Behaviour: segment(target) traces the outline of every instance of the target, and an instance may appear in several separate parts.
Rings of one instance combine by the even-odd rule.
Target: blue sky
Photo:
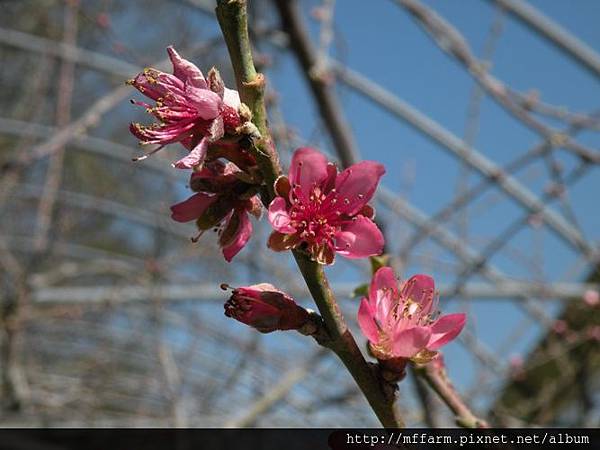
[[[468,101],[475,82],[459,64],[442,52],[406,11],[391,2],[366,2],[346,0],[337,2],[335,15],[338,44],[332,50],[332,55],[403,99],[459,137],[464,137]],[[382,183],[392,190],[401,193],[422,211],[432,215],[453,198],[460,169],[455,159],[437,145],[406,125],[342,86],[339,91],[345,113],[351,125],[363,158],[382,161],[389,170]],[[491,73],[511,87],[524,93],[532,89],[539,91],[542,100],[579,112],[590,112],[599,106],[599,81],[546,41],[509,16],[502,19],[503,30],[497,41]],[[475,141],[475,148],[499,165],[504,165],[540,142],[540,138],[510,116],[490,99],[486,97],[481,104],[480,129]],[[316,111],[308,95],[304,81],[298,75],[296,61],[285,57],[270,75],[279,95],[286,119],[309,143],[322,144],[315,133]],[[549,231],[533,232],[527,227],[510,240],[512,246],[539,266],[544,279],[576,281],[578,276],[568,272],[577,255]],[[490,2],[479,0],[426,2],[461,32],[476,55],[480,56],[496,13]],[[600,30],[597,26],[600,9],[599,2],[538,1],[531,3],[600,52]],[[481,339],[493,349],[522,318],[522,313],[510,301],[473,301],[470,309],[471,323]],[[492,207],[481,207],[482,203],[491,202],[493,197],[483,196],[470,213],[469,244],[480,249],[524,212],[521,206],[506,198]],[[594,210],[600,179],[595,168],[571,189],[571,200],[585,236],[597,242],[600,217]],[[516,175],[535,194],[541,195],[547,184],[548,176],[543,165],[537,162]],[[447,349],[451,367],[461,384],[468,384],[472,375],[471,366],[458,344]],[[515,263],[514,258],[501,252],[491,262],[509,276],[519,279],[530,279],[534,276]],[[536,338],[540,329],[534,326],[512,351],[523,352]],[[576,160],[564,151],[557,151],[557,159],[568,168],[572,168]],[[593,147],[599,145],[598,133],[582,133],[582,142]],[[438,269],[434,274],[438,280],[450,282],[455,276]],[[411,236],[410,226],[403,224],[393,228],[401,236]],[[428,269],[417,263],[410,266],[407,274]],[[311,20],[312,39],[317,40],[318,24]],[[415,176],[408,191],[406,176],[412,169]],[[471,173],[469,180],[473,184],[480,176]],[[461,309],[453,301],[447,309]]]

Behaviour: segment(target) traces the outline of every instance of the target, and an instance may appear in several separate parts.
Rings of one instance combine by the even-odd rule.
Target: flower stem
[[[263,197],[263,203],[268,204],[274,198],[273,184],[281,171],[278,158],[269,132],[264,97],[265,82],[264,76],[256,71],[252,57],[251,46],[248,34],[246,0],[217,0],[216,14],[228,48],[241,99],[250,109],[253,115],[252,120],[261,135],[260,141],[254,143],[254,152],[267,186],[267,191]],[[404,423],[394,408],[394,395],[386,391],[384,383],[364,358],[345,322],[334,296],[330,288],[322,266],[311,260],[300,252],[294,252],[294,257],[321,314],[330,339],[325,344],[336,353],[353,377],[381,422],[387,428],[403,427]]]

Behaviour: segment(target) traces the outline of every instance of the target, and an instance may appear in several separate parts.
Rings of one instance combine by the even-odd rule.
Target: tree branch
[[[221,0],[217,2],[216,13],[230,56],[241,100],[249,107],[252,114],[252,121],[257,128],[261,136],[254,146],[254,153],[267,185],[267,190],[271,198],[274,194],[272,185],[281,171],[278,158],[268,128],[268,120],[264,100],[265,80],[264,75],[256,71],[253,60],[248,30],[246,7],[246,0]]]
[[[415,367],[414,371],[418,376],[422,377],[437,394],[452,411],[456,416],[456,421],[457,425],[467,428],[488,428],[489,426],[486,421],[475,416],[470,409],[464,402],[454,387],[447,375],[444,364],[440,356],[437,360],[425,365]]]
[[[246,0],[218,0],[216,12],[231,58],[238,89],[242,100],[253,113],[253,121],[261,135],[253,150],[268,186],[267,192],[263,193],[262,199],[265,204],[269,203],[274,196],[273,183],[280,173],[279,163],[268,129],[266,112],[264,104],[264,76],[256,72],[252,58],[251,48],[247,26]],[[384,386],[364,358],[345,322],[329,285],[322,266],[309,259],[303,254],[294,251],[294,257],[322,316],[331,340],[327,341],[327,345],[338,355],[357,383],[382,424],[386,427],[394,428],[404,426],[401,418],[397,416],[393,404],[395,396],[384,393]]]

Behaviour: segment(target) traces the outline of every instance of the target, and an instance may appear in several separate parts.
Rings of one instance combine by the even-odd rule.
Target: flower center
[[[298,184],[292,188],[292,205],[290,213],[291,220],[291,224],[297,231],[300,237],[310,244],[314,244],[318,245],[331,242],[342,224],[343,219],[340,212],[336,210],[337,196],[335,189],[326,194],[322,192],[320,187],[314,186],[307,197]]]

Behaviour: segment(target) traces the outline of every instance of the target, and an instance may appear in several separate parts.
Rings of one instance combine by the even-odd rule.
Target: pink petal
[[[462,313],[458,313],[456,314],[451,314],[440,317],[438,320],[431,325],[432,334],[427,347],[430,350],[435,350],[446,344],[455,338],[462,330],[466,322],[466,315]]]
[[[184,157],[173,164],[174,167],[182,169],[191,169],[202,164],[206,156],[208,149],[208,139],[204,136],[199,143],[191,150],[189,154]]]
[[[273,228],[280,233],[289,234],[293,233],[297,230],[291,225],[291,219],[288,214],[286,200],[282,197],[276,197],[269,206],[268,213],[268,218]]]
[[[382,233],[374,222],[363,216],[356,216],[355,219],[342,226],[342,229],[335,236],[336,251],[347,258],[360,258],[382,254],[384,243],[384,239]]]
[[[185,83],[198,88],[207,89],[207,84],[203,75],[199,68],[189,61],[181,57],[174,48],[173,46],[169,46],[167,49],[168,54],[173,66],[173,74]]]
[[[199,218],[214,201],[216,197],[208,195],[204,193],[197,193],[186,200],[172,206],[171,205],[172,219],[179,222],[188,222]]]
[[[370,201],[374,194],[380,179],[386,171],[382,164],[371,161],[362,161],[346,169],[338,175],[336,182],[336,189],[341,200],[339,204],[342,211],[349,215],[355,215],[364,205]]]
[[[296,185],[300,185],[301,189],[305,196],[307,197],[314,185],[319,186],[327,178],[328,174],[327,167],[328,163],[327,159],[323,154],[312,148],[299,148],[294,153],[291,163],[289,173],[289,179],[292,186]]]
[[[223,100],[224,103],[232,108],[237,111],[239,109],[241,102],[239,95],[239,93],[235,90],[229,89],[225,87],[224,91]]]
[[[358,323],[362,332],[368,340],[374,344],[378,344],[379,335],[379,331],[376,322],[375,322],[371,308],[367,299],[363,298],[361,301],[358,312],[358,318],[357,316]]]
[[[218,94],[207,89],[202,89],[191,86],[186,86],[186,99],[196,111],[197,115],[202,119],[209,120],[216,118],[219,114],[222,105],[222,101]]]
[[[383,267],[378,269],[372,279],[369,289],[369,298],[373,305],[375,304],[377,297],[377,291],[379,290],[390,289],[393,294],[392,297],[396,297],[398,290],[398,282],[395,276],[393,269],[389,267]]]
[[[420,351],[426,348],[426,347],[431,335],[431,330],[427,327],[419,326],[403,330],[393,337],[392,349],[394,356],[409,358],[415,355]]]
[[[402,288],[401,293],[404,298],[409,298],[421,305],[422,309],[422,314],[426,315],[430,312],[435,292],[435,283],[433,278],[427,275],[419,274],[412,277],[404,283]]]
[[[268,291],[284,293],[281,291],[273,286],[272,284],[268,283],[258,283],[258,284],[237,288],[240,292],[245,292],[245,290],[250,291],[257,291],[261,292]]]
[[[237,253],[245,246],[249,239],[252,233],[253,228],[248,216],[245,212],[242,212],[240,216],[240,223],[237,234],[234,239],[232,243],[222,249],[223,254],[226,261],[230,262]]]
[[[225,135],[223,118],[221,116],[217,116],[211,123],[207,134],[210,142],[215,142],[222,138]]]

